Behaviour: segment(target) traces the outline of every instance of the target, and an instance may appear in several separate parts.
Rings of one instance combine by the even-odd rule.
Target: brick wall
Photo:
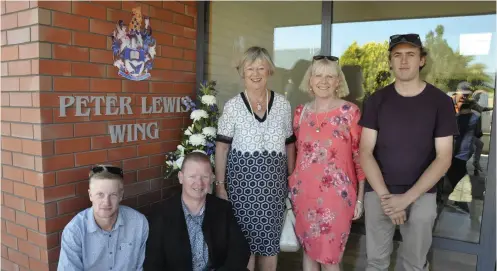
[[[55,270],[60,248],[60,235],[64,226],[77,212],[89,206],[87,174],[93,163],[109,163],[123,167],[125,174],[125,204],[146,213],[150,205],[167,197],[177,188],[177,184],[162,178],[162,166],[165,152],[175,149],[182,131],[189,121],[185,113],[141,115],[138,108],[142,96],[182,96],[195,94],[195,74],[196,2],[129,1],[117,2],[73,2],[1,1],[2,14],[1,43],[2,47],[1,72],[2,77],[1,90],[2,171],[1,188],[2,270]],[[131,8],[140,5],[144,14],[151,16],[153,35],[157,42],[157,54],[150,80],[137,82],[121,79],[112,63],[111,42],[109,37],[117,20],[131,21]],[[69,108],[67,117],[59,117],[59,98],[61,96],[132,96],[133,115],[97,116],[93,112],[87,117],[75,117],[73,108]],[[141,123],[157,121],[160,127],[160,138],[156,140],[111,144],[107,125]]]

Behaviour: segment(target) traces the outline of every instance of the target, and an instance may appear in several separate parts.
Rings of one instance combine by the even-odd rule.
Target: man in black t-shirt
[[[446,172],[450,166],[452,158],[453,138],[458,132],[454,108],[450,97],[432,85],[421,80],[419,73],[425,64],[426,54],[418,34],[391,35],[389,47],[391,69],[396,78],[395,82],[376,92],[365,102],[362,117],[359,123],[363,128],[360,151],[361,165],[367,177],[365,200],[365,216],[368,264],[367,271],[378,270],[388,270],[393,246],[393,237],[396,225],[399,225],[403,240],[398,252],[400,263],[405,270],[429,270],[426,257],[432,243],[432,230],[436,216],[436,202],[435,185]]]

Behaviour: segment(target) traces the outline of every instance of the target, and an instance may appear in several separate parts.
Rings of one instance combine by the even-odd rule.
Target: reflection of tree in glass
[[[438,25],[435,30],[435,32],[431,31],[427,34],[424,44],[428,51],[428,59],[426,67],[421,72],[423,78],[428,82],[447,92],[456,90],[457,84],[463,81],[468,81],[476,89],[494,90],[487,87],[493,83],[491,77],[485,73],[486,66],[481,63],[469,64],[474,60],[474,56],[467,56],[461,55],[459,51],[452,49],[444,38],[444,26]]]
[[[458,83],[462,81],[469,81],[475,89],[483,89],[493,91],[490,87],[493,83],[491,77],[485,73],[485,65],[481,63],[469,64],[474,60],[474,56],[463,56],[459,52],[452,49],[443,37],[444,29],[443,25],[438,25],[433,33],[431,30],[426,36],[424,44],[428,52],[428,57],[426,65],[421,72],[421,77],[444,91],[454,91]],[[364,77],[363,85],[365,97],[369,96],[373,92],[391,83],[393,79],[390,73],[388,54],[388,41],[382,43],[372,42],[360,46],[355,42],[349,46],[340,58],[340,63],[342,66],[351,65],[357,65],[361,67]]]

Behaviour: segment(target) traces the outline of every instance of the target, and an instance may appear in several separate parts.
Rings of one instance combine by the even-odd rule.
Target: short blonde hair
[[[273,75],[275,70],[275,66],[273,61],[268,51],[264,48],[256,46],[253,46],[246,50],[236,68],[239,74],[243,79],[244,77],[244,70],[245,66],[251,64],[256,61],[259,60],[265,61],[268,64],[269,68],[269,75]]]
[[[307,70],[303,78],[299,88],[304,92],[309,94],[309,95],[313,96],[313,93],[311,89],[310,82],[311,77],[319,70],[331,71],[338,76],[339,81],[339,85],[337,91],[337,97],[340,98],[345,97],[349,95],[349,89],[343,72],[340,66],[337,61],[332,61],[325,58],[323,59],[313,61]]]

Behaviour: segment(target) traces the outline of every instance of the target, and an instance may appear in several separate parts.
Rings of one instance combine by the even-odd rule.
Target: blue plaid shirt
[[[208,260],[208,249],[207,245],[204,240],[202,229],[202,225],[205,214],[205,204],[201,209],[198,215],[191,214],[182,199],[182,204],[186,222],[190,241],[192,256],[192,263],[193,271],[203,271],[207,270]]]
[[[149,230],[148,223],[144,215],[129,207],[124,206],[120,206],[118,216],[113,229],[109,232],[103,230],[96,224],[93,213],[93,209],[89,208],[81,212],[74,217],[63,230],[58,270],[71,271],[82,270],[91,270],[100,271],[109,270],[113,271],[130,270],[143,270],[143,264],[145,256],[145,251]]]

